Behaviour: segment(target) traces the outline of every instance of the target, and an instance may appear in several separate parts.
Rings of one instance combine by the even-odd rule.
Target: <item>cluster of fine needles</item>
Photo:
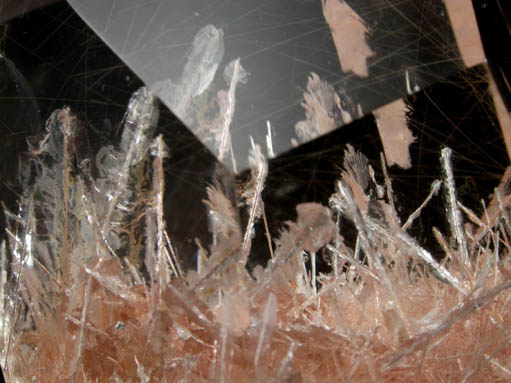
[[[159,114],[154,96],[143,87],[130,100],[119,145],[102,147],[93,158],[79,158],[76,139],[80,124],[68,109],[57,110],[46,123],[46,136],[28,153],[18,211],[7,211],[9,240],[2,243],[1,325],[2,365],[9,381],[100,382],[323,382],[327,381],[372,382],[401,381],[444,382],[510,381],[511,352],[509,344],[511,270],[507,267],[510,227],[509,219],[511,170],[507,169],[480,217],[457,198],[449,148],[443,149],[439,158],[443,177],[432,182],[429,196],[409,217],[400,217],[396,210],[390,177],[384,172],[384,184],[378,185],[366,157],[348,144],[342,171],[328,207],[315,203],[298,204],[296,221],[286,223],[272,247],[271,261],[249,273],[245,267],[252,248],[254,223],[266,217],[262,195],[268,168],[259,146],[254,143],[250,154],[251,180],[240,193],[241,207],[234,205],[220,180],[213,180],[207,191],[212,243],[197,250],[197,270],[183,270],[173,248],[163,215],[164,171],[167,149],[161,137],[152,138]],[[432,230],[445,255],[439,261],[407,233],[429,200],[442,191],[445,195],[445,211],[451,232]],[[342,238],[344,221],[351,221],[358,233],[355,248],[350,248]],[[333,271],[322,275],[314,270],[317,253],[330,257]],[[365,193],[369,178],[377,184],[378,199]],[[242,228],[238,213],[240,207],[247,210],[248,223]],[[311,259],[312,273],[306,266],[306,257]],[[227,141],[221,138],[223,156]]]

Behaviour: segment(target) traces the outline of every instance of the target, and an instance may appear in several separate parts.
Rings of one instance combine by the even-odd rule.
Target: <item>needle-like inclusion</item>
[[[202,94],[208,89],[214,78],[217,70],[223,58],[225,49],[224,45],[222,29],[209,24],[199,30],[194,39],[191,50],[186,59],[181,78],[175,83],[170,79],[158,82],[153,85],[153,89],[167,104],[172,111],[183,121],[188,124],[193,124],[194,120],[193,112],[191,109],[193,100]]]
[[[151,138],[158,115],[154,98],[144,87],[135,93],[128,106],[121,143],[101,148],[95,158],[82,158],[79,147],[79,124],[68,109],[57,110],[48,121],[44,138],[28,152],[23,173],[24,190],[17,212],[6,211],[9,241],[2,243],[1,323],[2,365],[8,381],[77,382],[315,382],[338,381],[363,382],[420,381],[509,381],[511,312],[509,308],[511,272],[508,268],[510,189],[509,170],[481,218],[457,199],[448,149],[442,156],[443,184],[448,200],[446,215],[457,214],[452,241],[436,230],[435,234],[447,258],[440,263],[406,232],[422,209],[441,186],[435,180],[430,197],[407,219],[399,219],[393,200],[391,181],[387,175],[384,185],[377,185],[379,200],[365,193],[368,181],[377,183],[367,158],[353,147],[347,147],[341,179],[328,207],[311,202],[297,205],[297,218],[283,228],[268,264],[247,272],[246,265],[253,238],[253,222],[265,215],[261,194],[267,170],[258,145],[252,146],[252,178],[243,194],[248,214],[253,217],[243,230],[237,209],[218,179],[207,189],[213,241],[209,247],[200,247],[198,270],[182,270],[172,248],[163,217],[164,161],[167,150],[161,137]],[[309,256],[313,271],[318,254],[330,258],[335,266],[329,274],[311,274],[305,267]],[[360,238],[353,250],[343,241],[344,220],[352,220]],[[462,210],[471,221],[463,223],[459,216]],[[342,216],[340,227],[333,222],[334,215]]]
[[[159,112],[156,97],[145,87],[136,91],[130,100],[124,123],[124,129],[118,151],[109,146],[104,154],[106,156],[100,159],[100,169],[106,177],[102,183],[104,188],[103,194],[108,195],[105,207],[106,213],[102,230],[108,232],[114,211],[119,210],[130,211],[137,199],[132,196],[134,189],[140,186],[143,171],[141,162],[146,159],[150,145],[158,119]],[[105,157],[107,162],[101,162]]]

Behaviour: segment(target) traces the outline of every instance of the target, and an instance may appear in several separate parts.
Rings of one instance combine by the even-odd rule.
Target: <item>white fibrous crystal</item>
[[[210,24],[199,30],[193,41],[192,50],[188,57],[187,62],[184,68],[182,82],[184,84],[189,84],[192,90],[192,96],[197,96],[203,93],[210,85],[214,77],[220,63],[223,58],[224,53],[223,30]]]
[[[225,68],[224,71],[224,79],[228,86],[233,81],[242,84],[247,84],[250,73],[246,71],[243,67],[241,67],[239,63],[240,59],[239,58],[231,61]]]
[[[301,105],[305,112],[305,120],[298,121],[295,125],[295,132],[300,142],[304,143],[331,132],[342,125],[348,124],[363,116],[360,104],[355,106],[350,96],[343,87],[336,90],[332,84],[325,80],[320,78],[316,73],[312,72],[308,76],[306,89],[303,93],[303,99]],[[293,137],[292,142],[293,146],[298,143]]]
[[[118,225],[126,225],[128,220],[136,215],[135,205],[138,201],[138,196],[141,186],[140,180],[144,178],[144,161],[148,159],[149,151],[159,114],[157,99],[148,88],[143,87],[136,91],[130,99],[127,112],[124,118],[123,132],[118,150],[110,146],[100,149],[101,156],[96,156],[96,162],[101,176],[96,184],[94,196],[97,201],[98,218],[102,221],[101,234],[106,243],[113,251],[117,251],[124,245],[119,238]]]
[[[247,270],[247,259],[251,256],[255,222],[265,220],[262,193],[268,170],[259,146],[254,144],[250,156],[251,180],[241,192],[249,223],[242,223],[235,199],[218,177],[206,190],[212,243],[205,246],[198,241],[198,270],[184,270],[173,250],[164,215],[164,167],[168,152],[162,137],[153,137],[158,115],[155,97],[144,87],[133,95],[125,117],[121,142],[102,147],[92,158],[81,156],[77,139],[80,125],[69,109],[57,110],[48,121],[44,138],[30,148],[23,172],[23,190],[17,211],[5,211],[8,225],[7,241],[1,244],[0,292],[2,364],[7,381],[76,382],[273,382],[510,381],[511,348],[509,344],[511,272],[508,267],[510,187],[511,172],[508,168],[482,217],[466,208],[454,193],[454,180],[448,150],[442,158],[445,177],[432,183],[430,194],[409,217],[396,217],[390,178],[387,173],[384,185],[378,185],[369,160],[352,146],[347,146],[340,179],[328,206],[306,201],[296,206],[296,219],[285,222],[266,265]],[[435,228],[434,233],[447,259],[438,260],[407,232],[426,204],[437,194],[442,184],[445,188],[453,241]],[[315,263],[320,256],[330,257],[335,268],[331,272],[315,273]],[[342,238],[347,220],[355,227],[357,240],[352,249]],[[191,95],[196,95],[210,80],[211,74],[196,78]],[[378,200],[370,195],[376,183]],[[208,65],[219,60],[213,53]],[[208,39],[218,37],[211,28]],[[461,221],[462,211],[470,220]],[[232,69],[240,71],[239,60]]]
[[[332,131],[337,127],[336,122],[333,116],[334,109],[336,106],[336,101],[339,97],[336,93],[332,85],[326,81],[319,78],[318,74],[313,73],[308,77],[307,88],[303,96],[304,100],[301,104],[305,111],[306,119],[298,122],[295,126],[295,131],[301,142],[307,142]]]
[[[136,91],[131,98],[128,106],[128,110],[125,116],[124,125],[120,146],[120,150],[131,165],[137,164],[145,158],[149,147],[153,137],[154,131],[156,127],[159,115],[158,107],[156,98],[148,88],[143,87]],[[130,153],[129,161],[127,157]]]
[[[236,89],[239,83],[243,84],[247,82],[248,74],[240,64],[240,58],[232,61],[226,68],[224,72],[224,77],[230,88],[226,91],[220,91],[218,94],[218,101],[220,109],[219,117],[217,119],[217,128],[218,132],[215,134],[217,138],[217,146],[219,149],[218,159],[222,161],[225,154],[229,147],[232,153],[232,144],[229,129],[231,125],[235,110],[236,100]],[[233,167],[236,172],[236,167],[233,162]]]
[[[251,180],[241,195],[243,204],[247,205],[249,218],[242,245],[241,255],[243,264],[246,263],[246,259],[250,252],[251,241],[254,223],[264,214],[264,205],[262,199],[262,193],[265,183],[268,170],[267,164],[261,152],[259,145],[254,145],[251,150],[249,157],[249,164],[251,167]]]
[[[218,160],[223,161],[225,156],[230,154],[233,172],[237,171],[235,156],[233,150],[230,130],[236,109],[236,91],[239,85],[244,84],[248,81],[249,73],[242,67],[240,57],[229,63],[224,70],[224,79],[228,87],[227,89],[218,90],[216,97],[216,103],[218,107],[218,113],[214,116],[209,116],[203,115],[199,117],[199,125],[196,132],[201,139],[205,142],[212,142],[214,147],[218,152],[217,156]]]
[[[192,109],[193,100],[204,93],[210,86],[213,80],[224,55],[224,51],[223,30],[214,26],[209,24],[199,30],[194,39],[190,52],[187,57],[180,80],[174,82],[170,79],[163,80],[154,84],[153,88],[157,94],[161,96],[163,100],[175,114],[178,117],[187,124],[192,124],[195,119]]]

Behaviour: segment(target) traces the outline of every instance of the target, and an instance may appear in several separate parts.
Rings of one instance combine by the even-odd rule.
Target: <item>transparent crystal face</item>
[[[237,89],[235,116],[228,128],[232,141],[232,155],[221,159],[228,169],[242,171],[248,168],[247,153],[250,148],[249,135],[259,144],[264,144],[267,133],[267,121],[273,128],[273,150],[277,155],[292,148],[296,130],[303,130],[301,105],[309,77],[314,74],[331,87],[332,99],[325,107],[331,127],[308,134],[298,133],[301,142],[307,142],[363,116],[388,103],[420,90],[463,69],[468,56],[470,66],[481,63],[485,58],[478,37],[468,45],[474,49],[468,53],[456,47],[456,33],[451,26],[450,15],[457,15],[460,9],[470,9],[470,1],[462,1],[466,6],[456,8],[456,3],[439,0],[422,0],[420,6],[414,1],[319,0],[315,1],[260,1],[256,7],[251,0],[238,1],[234,4],[206,3],[200,0],[162,1],[131,0],[122,2],[99,0],[88,1],[70,0],[70,4],[88,23],[93,29],[155,93],[184,124],[218,157],[218,147],[204,132],[212,122],[208,117],[223,102],[215,96],[225,87],[221,78],[223,68],[238,57],[249,75],[247,85]],[[475,31],[470,12],[463,19]],[[335,103],[333,91],[339,93]]]

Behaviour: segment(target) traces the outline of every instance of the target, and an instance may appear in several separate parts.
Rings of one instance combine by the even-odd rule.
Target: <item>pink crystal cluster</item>
[[[298,204],[296,221],[285,223],[266,267],[258,266],[250,273],[246,270],[254,223],[264,216],[263,188],[268,168],[256,144],[251,152],[252,180],[240,194],[249,217],[246,227],[241,226],[236,205],[226,195],[221,181],[212,181],[205,204],[209,208],[212,243],[198,252],[197,270],[182,270],[167,233],[163,213],[165,146],[161,137],[151,138],[158,115],[154,97],[144,88],[136,92],[129,105],[121,145],[101,148],[95,158],[80,158],[76,141],[80,125],[67,108],[56,112],[47,124],[47,135],[30,151],[26,169],[26,185],[18,212],[9,212],[9,242],[2,245],[2,364],[9,382],[307,382],[502,382],[511,381],[510,308],[511,270],[507,267],[510,226],[508,213],[511,202],[511,173],[508,169],[481,217],[457,200],[448,148],[442,152],[443,178],[433,182],[429,197],[403,224],[395,209],[390,178],[386,174],[381,185],[374,180],[374,173],[365,156],[348,145],[339,182],[328,207],[313,203]],[[443,188],[451,233],[433,231],[445,254],[440,262],[407,233],[422,207]],[[343,220],[350,220],[359,232],[355,248],[348,247],[343,239]],[[314,261],[318,252],[331,258],[332,272],[316,274]],[[370,178],[377,184],[379,199],[373,199],[364,192]]]

